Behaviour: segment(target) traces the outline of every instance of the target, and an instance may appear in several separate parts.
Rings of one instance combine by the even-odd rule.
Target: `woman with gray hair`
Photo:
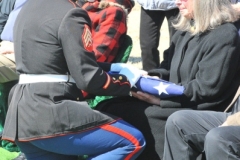
[[[239,159],[240,154],[239,153],[239,128],[228,127],[228,128],[223,127],[219,128],[218,126],[236,125],[240,125],[232,121],[239,121],[238,115],[230,116],[227,121],[226,120],[229,114],[225,113],[209,111],[178,111],[170,116],[167,121],[165,131],[164,160],[194,160],[205,150],[207,160],[224,159]],[[211,47],[206,50],[202,48],[204,52],[208,51],[213,52],[218,47],[225,52],[220,52],[214,56],[216,60],[209,64],[205,64],[199,61],[198,66],[205,65],[211,70],[213,69],[210,65],[218,65],[214,63],[222,63],[218,66],[227,67],[231,64],[226,63],[228,59],[233,62],[235,60],[230,60],[232,56],[229,50],[225,50],[225,46],[231,46],[232,49],[234,42],[239,43],[239,40],[237,32],[231,23],[237,18],[235,12],[231,7],[229,0],[210,0],[206,1],[198,0],[177,0],[176,3],[181,11],[180,21],[175,26],[177,29],[189,32],[194,37],[199,36],[199,43],[203,40]],[[222,77],[223,71],[214,73],[210,78],[205,77],[203,83],[210,84],[213,78]],[[216,89],[221,91],[219,82],[213,87],[208,89],[208,91],[214,93]],[[229,83],[234,83],[239,84],[239,78],[234,80],[230,79]],[[214,55],[208,54],[202,57],[209,58]],[[239,64],[235,69],[237,74],[239,74]],[[225,93],[217,95],[223,98],[222,95],[227,95]],[[227,90],[231,90],[234,88],[224,88]],[[214,44],[214,39],[219,42]],[[225,29],[226,34],[221,33]],[[234,74],[230,70],[228,74]],[[209,100],[211,96],[204,98]],[[222,59],[220,62],[219,56]]]
[[[229,0],[177,0],[176,3],[180,11],[180,14],[174,26],[177,30],[172,39],[170,47],[164,53],[164,59],[158,69],[151,70],[147,73],[152,76],[158,76],[163,79],[184,87],[183,95],[163,99],[143,92],[131,92],[135,98],[130,97],[113,99],[105,102],[98,105],[103,111],[117,115],[136,127],[142,132],[146,140],[147,144],[145,149],[138,159],[145,160],[145,159],[158,160],[163,158],[165,125],[168,118],[173,112],[184,109],[201,110],[206,110],[223,111],[233,98],[238,88],[240,80],[240,39],[238,33],[238,29],[234,23],[238,17]],[[169,145],[174,146],[175,141]],[[180,156],[174,159],[181,159]]]

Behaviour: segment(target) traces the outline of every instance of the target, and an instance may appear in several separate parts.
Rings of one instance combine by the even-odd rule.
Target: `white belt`
[[[19,79],[19,84],[35,83],[48,82],[70,82],[75,83],[74,79],[69,75],[62,75],[46,74],[20,74]]]

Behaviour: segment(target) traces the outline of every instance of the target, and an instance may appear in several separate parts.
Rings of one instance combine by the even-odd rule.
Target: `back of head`
[[[135,4],[134,0],[77,0],[80,5],[81,3],[81,7],[85,2],[93,2],[97,1],[104,2],[104,1],[109,2],[116,3],[123,6],[126,10],[127,8],[128,13],[130,13]]]
[[[128,13],[130,13],[135,4],[134,0],[105,0],[106,1],[110,2],[117,3],[124,6],[128,11]],[[105,1],[103,0],[101,0],[103,1]]]

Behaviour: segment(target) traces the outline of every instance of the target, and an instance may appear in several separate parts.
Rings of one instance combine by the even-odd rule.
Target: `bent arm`
[[[99,67],[96,61],[95,55],[92,51],[92,44],[91,29],[89,25],[90,24],[90,20],[87,14],[83,9],[75,8],[68,12],[62,22],[59,29],[59,40],[62,46],[64,54],[70,74],[74,79],[79,89],[83,90],[89,93],[97,95],[128,95],[130,91],[130,85],[128,79],[124,75],[120,75],[110,76]]]

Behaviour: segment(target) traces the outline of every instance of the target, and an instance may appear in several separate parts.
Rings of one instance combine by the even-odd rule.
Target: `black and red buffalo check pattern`
[[[127,16],[123,9],[119,7],[113,6],[108,7],[104,9],[98,9],[99,3],[100,2],[96,1],[92,3],[90,2],[85,3],[82,7],[84,9],[88,12],[88,16],[89,15],[92,22],[92,32],[93,46],[93,50],[97,59],[97,61],[102,62],[112,62],[116,56],[123,41],[123,38],[126,33],[127,29],[126,20]]]

